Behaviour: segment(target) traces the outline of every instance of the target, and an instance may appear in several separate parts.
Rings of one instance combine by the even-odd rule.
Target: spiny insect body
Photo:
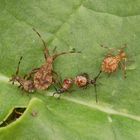
[[[49,52],[48,48],[47,48],[45,43],[43,39],[42,39],[40,34],[34,29],[33,29],[38,35],[41,39],[44,45],[45,49],[45,60],[46,60],[45,62],[34,75],[34,79],[33,77],[35,88],[41,90],[42,90],[46,89],[55,82],[56,82],[54,78],[54,74],[57,75],[57,74],[58,73],[54,72],[53,67],[53,63],[56,58],[62,55],[72,53],[81,53],[79,52],[72,51],[66,52],[62,52],[51,55],[50,56]]]
[[[110,74],[114,72],[118,69],[119,65],[121,67],[124,75],[124,78],[126,78],[126,64],[127,56],[124,50],[124,49],[126,46],[118,50],[120,52],[116,55],[114,55],[111,53],[107,54],[107,55],[103,60],[101,67],[101,71],[106,73]],[[109,48],[102,46],[100,46],[108,49],[109,49]]]
[[[26,74],[26,76],[22,77],[18,75],[19,71],[19,67],[22,56],[19,61],[16,73],[10,80],[11,81],[12,81],[14,85],[14,82],[18,82],[20,84],[19,88],[20,87],[24,90],[28,92],[34,92],[36,90],[43,90],[48,89],[49,86],[56,82],[55,76],[58,76],[56,72],[53,69],[53,65],[54,61],[57,57],[65,54],[74,53],[81,53],[73,51],[65,52],[58,53],[51,55],[50,56],[48,48],[46,46],[45,42],[42,38],[40,34],[33,28],[33,29],[41,39],[43,43],[45,50],[44,49],[45,62],[41,67],[33,69],[30,73]]]

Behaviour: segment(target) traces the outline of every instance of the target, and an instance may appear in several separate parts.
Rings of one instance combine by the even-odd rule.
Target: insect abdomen
[[[116,71],[118,67],[118,59],[115,57],[107,57],[103,60],[102,64],[102,68],[101,66],[102,71],[107,73],[111,73]]]

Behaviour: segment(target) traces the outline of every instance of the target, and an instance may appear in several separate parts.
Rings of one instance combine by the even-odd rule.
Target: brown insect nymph
[[[73,85],[73,79],[71,78],[68,78],[64,79],[60,89],[57,89],[54,85],[54,87],[56,91],[56,92],[53,93],[53,97],[55,94],[59,94],[60,95],[59,98],[60,98],[61,94],[68,91]]]
[[[22,77],[18,75],[19,71],[20,61],[21,63],[22,58],[21,56],[17,67],[16,74],[12,76],[13,77],[9,80],[13,83],[11,84],[14,84],[14,82],[18,82],[20,84],[19,87],[20,88],[27,92],[33,92],[37,89],[35,89],[33,81],[31,80],[26,79],[26,76]]]
[[[127,46],[125,45],[122,49],[121,47],[118,51],[120,52],[118,54],[114,55],[112,53],[108,53],[104,59],[103,60],[101,67],[101,71],[106,73],[110,74],[114,72],[116,72],[116,71],[118,68],[120,66],[123,72],[124,78],[126,78],[126,64],[127,56],[124,50],[124,48]],[[100,46],[108,49],[109,49],[109,48],[102,46]]]
[[[96,97],[96,102],[98,102],[96,90],[97,83],[97,79],[98,79],[101,73],[101,70],[96,77],[92,79],[90,79],[88,74],[87,73],[83,73],[79,75],[78,75],[74,78],[70,78],[64,79],[63,83],[62,84],[60,89],[57,89],[54,85],[54,87],[56,91],[56,92],[53,93],[53,97],[55,94],[60,94],[60,95],[65,92],[69,91],[73,84],[74,83],[80,88],[87,88],[87,86],[91,84],[94,85],[95,89]],[[60,99],[60,96],[59,97]]]
[[[41,90],[47,89],[48,87],[54,83],[55,83],[54,73],[56,76],[57,75],[56,72],[54,72],[53,67],[53,63],[56,58],[62,55],[72,53],[81,53],[79,52],[72,51],[66,52],[57,53],[52,55],[51,54],[50,56],[49,51],[44,40],[42,38],[40,34],[33,28],[33,29],[41,39],[43,43],[45,50],[44,54],[45,56],[45,62],[38,70],[34,75],[33,79],[35,88]]]
[[[87,73],[83,73],[77,76],[76,77],[74,80],[75,84],[80,88],[87,88],[87,86],[91,84],[94,85],[95,89],[96,98],[96,102],[98,102],[97,93],[96,87],[97,85],[97,80],[99,77],[101,73],[101,72],[100,70],[98,74],[95,78],[91,79],[90,79],[88,74]]]

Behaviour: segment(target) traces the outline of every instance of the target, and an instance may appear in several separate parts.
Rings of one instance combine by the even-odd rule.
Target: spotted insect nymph
[[[101,72],[100,70],[98,74],[97,75],[96,77],[95,75],[95,77],[91,79],[87,73],[83,73],[79,75],[76,76],[74,80],[75,84],[80,88],[86,88],[90,85],[94,85],[95,90],[96,102],[97,103],[98,102],[97,91],[96,86],[97,88],[97,81],[100,76]]]
[[[97,81],[101,73],[101,71],[99,71],[98,75],[92,79],[90,79],[88,74],[87,73],[83,73],[78,75],[74,78],[68,78],[64,79],[62,85],[61,83],[61,88],[57,89],[58,88],[54,87],[56,91],[56,92],[53,93],[53,97],[55,94],[59,94],[60,95],[59,97],[60,99],[61,94],[67,92],[69,92],[71,88],[73,85],[74,84],[79,88],[86,88],[90,85],[94,85],[95,89],[96,98],[96,102],[98,102],[97,92],[96,88],[97,84]]]
[[[116,55],[111,52],[117,49],[111,49],[102,45],[100,46],[109,50],[109,52],[105,57],[102,62],[101,69],[101,71],[109,74],[109,75],[115,72],[116,72],[120,65],[121,70],[122,68],[123,73],[123,77],[126,78],[126,67],[127,55],[125,51],[124,52],[124,48],[128,47],[126,45],[125,43],[125,46],[119,49],[118,48],[118,53]]]

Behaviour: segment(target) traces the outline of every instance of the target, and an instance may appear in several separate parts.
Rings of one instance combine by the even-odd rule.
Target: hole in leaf
[[[20,108],[22,107],[17,107],[15,108],[14,108],[7,118],[4,120],[0,122],[0,127],[4,127],[15,121],[23,114],[26,109],[25,107]]]

